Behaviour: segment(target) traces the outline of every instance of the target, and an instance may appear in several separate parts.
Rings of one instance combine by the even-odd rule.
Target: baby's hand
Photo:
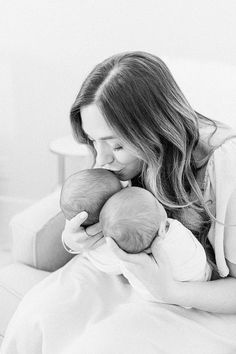
[[[87,212],[83,211],[75,216],[70,221],[66,220],[65,228],[62,234],[62,242],[64,247],[69,253],[76,254],[81,253],[86,250],[91,249],[97,248],[100,243],[99,241],[103,238],[101,227],[99,223],[90,226],[86,229],[80,225],[87,219],[88,215]]]

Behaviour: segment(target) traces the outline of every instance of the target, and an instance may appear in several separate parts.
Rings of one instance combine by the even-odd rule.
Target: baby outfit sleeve
[[[205,250],[201,244],[192,233],[191,231],[187,229],[184,225],[177,220],[172,219],[168,219],[170,225],[167,233],[157,239],[155,246],[159,248],[159,252],[163,251],[168,255],[172,270],[173,276],[176,280],[181,281],[205,281],[210,280],[211,274],[211,269],[207,261]]]
[[[213,221],[208,236],[209,240],[211,243],[215,253],[216,263],[219,273],[221,277],[226,277],[229,273],[225,258],[229,259],[232,263],[236,263],[236,227],[235,230],[235,238],[230,240],[230,248],[229,245],[229,240],[225,239],[224,225],[228,203],[233,193],[236,189],[236,139],[235,137],[228,140],[215,150],[211,158],[210,158],[206,172],[205,185],[205,192],[204,199],[211,207],[212,212],[217,221]],[[236,224],[235,220],[231,220],[232,224]]]

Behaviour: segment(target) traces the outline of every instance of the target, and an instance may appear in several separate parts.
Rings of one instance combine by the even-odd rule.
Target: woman
[[[89,144],[93,150],[97,166],[111,170],[123,181],[131,181],[132,185],[138,185],[150,190],[164,206],[169,216],[177,219],[190,229],[203,245],[215,275],[210,282],[177,282],[172,278],[168,260],[154,254],[158,264],[154,264],[145,253],[134,255],[127,254],[109,239],[108,246],[123,265],[125,276],[110,276],[95,269],[83,255],[85,249],[98,249],[104,242],[99,224],[91,226],[85,230],[80,226],[88,215],[81,213],[67,223],[63,235],[63,242],[72,252],[79,253],[72,261],[32,289],[24,298],[9,326],[3,348],[3,353],[130,353],[233,353],[236,349],[236,230],[235,226],[236,200],[236,138],[231,129],[220,123],[206,118],[192,109],[177,85],[168,69],[160,59],[151,54],[140,52],[132,52],[116,55],[97,65],[84,82],[71,111],[71,121],[74,133],[78,140]],[[127,280],[130,273],[146,286],[154,297],[161,298],[166,304],[144,302],[134,291]]]

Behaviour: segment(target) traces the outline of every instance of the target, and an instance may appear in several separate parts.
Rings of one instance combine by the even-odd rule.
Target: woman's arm
[[[188,307],[191,307],[210,312],[227,313],[231,314],[236,312],[236,279],[232,277],[227,278],[206,282],[179,282],[176,288],[176,292],[170,300],[177,305]]]
[[[151,261],[151,257],[144,253],[136,254],[129,254],[121,250],[112,239],[106,238],[107,243],[114,256],[118,258],[125,277],[129,280],[130,274],[141,283],[152,295],[158,302],[161,298],[165,303],[173,304],[185,307],[191,307],[210,312],[227,313],[231,314],[236,312],[236,279],[232,277],[212,281],[200,282],[195,281],[185,282],[177,281],[173,278],[169,260],[167,254],[158,253],[158,248],[153,247],[153,253],[156,263]],[[236,265],[234,263],[231,268],[231,272],[235,272]]]
[[[226,259],[229,270],[230,277],[207,282],[191,282],[179,283],[177,287],[176,298],[174,300],[180,305],[194,307],[203,310],[213,312],[236,313],[236,264]],[[228,202],[225,220],[225,226],[224,239],[226,255],[229,254],[231,258],[236,259],[236,188],[232,194]]]
[[[236,265],[232,262],[227,261],[230,276],[226,278],[211,281],[203,282],[192,281],[188,282],[182,282],[174,280],[171,272],[169,259],[167,254],[158,253],[158,247],[153,247],[152,252],[157,264],[150,261],[150,257],[144,254],[128,254],[120,249],[113,240],[107,240],[111,249],[121,262],[123,269],[123,273],[129,281],[129,274],[131,274],[143,284],[146,289],[152,294],[154,298],[161,299],[165,302],[178,305],[185,307],[191,307],[210,312],[227,313],[231,314],[236,312]],[[225,223],[231,225],[236,224],[236,189],[230,198],[226,214]],[[236,249],[236,227],[225,227],[225,248],[229,247],[228,242],[230,242],[230,249]]]

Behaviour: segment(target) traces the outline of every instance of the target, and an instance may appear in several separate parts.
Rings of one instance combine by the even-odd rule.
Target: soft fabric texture
[[[187,309],[176,306],[146,301],[132,288],[123,276],[109,275],[98,270],[85,258],[78,255],[61,269],[53,273],[35,287],[27,294],[18,308],[9,326],[2,348],[2,354],[79,354],[141,354],[145,353],[152,354],[190,354],[208,353],[221,354],[230,354],[236,352],[236,315],[213,314],[192,309]]]
[[[172,353],[179,354],[197,354],[201,353],[228,354],[236,352],[236,315],[216,314],[193,309],[187,309],[176,306],[146,301],[131,287],[126,279],[120,275],[111,275],[100,271],[85,257],[78,255],[63,267],[49,276],[31,290],[24,298],[10,323],[2,347],[2,354],[50,354],[54,353],[61,354],[141,354],[145,353],[152,354]],[[216,218],[219,214],[224,219],[220,206],[225,213],[227,201],[229,197],[229,189],[233,191],[236,186],[236,139],[226,141],[216,150],[208,164],[205,182],[206,192],[204,198],[213,200],[212,207],[216,209]],[[228,272],[224,261],[223,230],[217,226],[215,236],[213,232],[214,224],[211,231],[211,241],[217,256],[217,264],[223,276]],[[217,168],[222,161],[224,168]]]
[[[236,138],[228,139],[219,147],[215,151],[208,163],[205,179],[205,201],[211,201],[211,209],[217,220],[224,224],[226,213],[227,205],[232,194],[236,189]],[[220,276],[225,277],[229,274],[229,270],[227,266],[225,258],[236,264],[236,254],[232,252],[236,249],[235,248],[227,249],[227,254],[224,245],[224,225],[214,222],[210,230],[208,237],[212,245],[215,252],[216,262]],[[236,242],[235,240],[234,247]]]
[[[168,218],[169,226],[169,230],[158,237],[157,243],[154,245],[159,248],[159,252],[165,252],[167,255],[170,261],[174,278],[180,281],[206,281],[210,279],[211,275],[211,269],[207,262],[206,255],[203,247],[190,231],[178,221]],[[89,259],[94,266],[100,270],[109,274],[115,274],[117,275],[122,274],[122,267],[118,261],[114,256],[104,241],[104,244],[93,250],[85,252],[85,256]],[[138,293],[142,294],[144,299],[152,301],[161,301],[160,299],[154,298],[142,284],[131,274],[128,279]]]
[[[22,299],[25,294],[35,285],[40,281],[46,277],[49,273],[44,271],[38,270],[23,264],[19,263],[14,263],[0,269],[0,307],[1,311],[0,320],[0,339],[4,336],[7,326],[18,305]]]

